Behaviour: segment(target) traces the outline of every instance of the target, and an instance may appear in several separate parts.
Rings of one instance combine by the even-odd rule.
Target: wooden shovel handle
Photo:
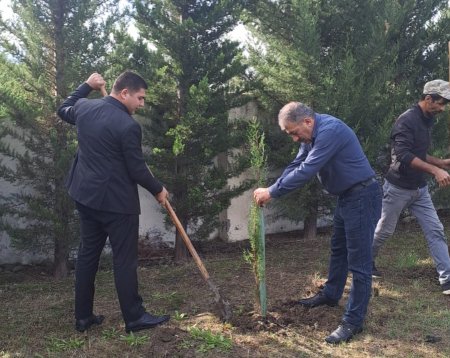
[[[183,241],[188,249],[199,269],[204,279],[208,281],[210,277],[202,261],[182,225],[172,207],[168,200],[165,200],[164,204],[163,204],[181,236],[182,236]]]

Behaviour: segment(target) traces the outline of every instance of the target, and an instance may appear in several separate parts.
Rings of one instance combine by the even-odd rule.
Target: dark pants
[[[146,312],[142,304],[142,299],[138,292],[137,268],[138,264],[138,236],[139,216],[114,213],[95,210],[78,203],[77,208],[79,213],[81,229],[81,240],[78,252],[76,267],[75,296],[75,319],[85,319],[93,314],[93,304],[95,288],[95,277],[98,269],[99,259],[108,236],[112,248],[115,284],[124,321],[128,323],[137,320]]]
[[[375,182],[370,185],[353,192],[342,195],[338,199],[334,217],[334,231],[331,241],[331,252],[328,279],[323,291],[327,297],[333,300],[338,300],[342,297],[349,270],[352,274],[352,285],[343,320],[357,326],[362,326],[364,320],[371,295],[372,281],[372,245],[375,227],[381,214],[381,204],[382,192],[379,184]]]

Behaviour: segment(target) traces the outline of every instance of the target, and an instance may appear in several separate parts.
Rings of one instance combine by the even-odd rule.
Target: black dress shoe
[[[353,325],[344,321],[338,328],[327,337],[325,339],[326,342],[332,344],[338,344],[344,342],[348,342],[355,335],[361,332],[362,332],[362,327]]]
[[[311,308],[322,305],[335,306],[338,304],[338,301],[335,301],[328,298],[327,297],[323,292],[324,291],[319,291],[317,294],[312,297],[304,299],[298,300],[298,304],[303,306],[306,307]]]
[[[130,331],[134,332],[154,327],[167,321],[170,319],[170,315],[156,316],[152,315],[146,312],[141,317],[141,318],[135,321],[128,323],[125,328],[126,332],[129,333]]]
[[[93,315],[85,319],[82,319],[76,320],[75,327],[77,331],[82,332],[83,332],[89,329],[93,324],[99,325],[102,323],[105,317],[102,315]]]

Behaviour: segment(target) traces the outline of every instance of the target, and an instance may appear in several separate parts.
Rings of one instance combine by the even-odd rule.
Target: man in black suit
[[[131,116],[138,108],[143,107],[147,85],[141,76],[127,70],[116,79],[110,95],[100,99],[85,99],[92,90],[100,90],[105,87],[105,82],[100,74],[94,73],[67,98],[58,110],[58,115],[65,121],[76,126],[79,147],[67,180],[69,194],[75,202],[79,213],[81,229],[81,240],[77,256],[75,288],[75,328],[82,333],[94,324],[101,324],[105,316],[93,314],[93,304],[95,287],[94,282],[98,268],[99,258],[108,237],[112,248],[115,284],[127,333],[153,327],[168,320],[169,316],[155,316],[146,312],[138,291],[137,269],[138,263],[138,232],[140,208],[137,183],[153,194],[158,202],[164,203],[168,195],[167,191],[158,180],[154,178],[144,161],[141,144],[142,135],[140,126]]]

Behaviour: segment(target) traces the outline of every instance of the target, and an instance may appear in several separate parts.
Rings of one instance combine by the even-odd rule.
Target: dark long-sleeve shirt
[[[88,84],[84,83],[66,99],[58,110],[58,114],[64,121],[76,125],[77,129],[79,147],[67,181],[70,196],[76,201],[88,207],[99,210],[127,214],[140,214],[140,207],[137,183],[155,195],[164,188],[161,184],[150,172],[145,162],[141,148],[142,133],[140,125],[130,116],[127,109],[121,102],[110,96],[100,99],[84,99],[93,90]]]
[[[395,185],[407,189],[416,189],[426,186],[426,173],[411,167],[412,160],[416,157],[426,162],[427,152],[431,144],[431,133],[434,119],[426,117],[418,104],[416,104],[399,116],[394,125],[391,132],[391,164],[386,176],[386,180]]]
[[[347,125],[337,118],[326,114],[315,113],[315,121],[312,136],[312,142],[308,144],[302,143],[297,156],[286,168],[280,177],[269,189],[270,197],[279,197],[305,185],[314,175],[318,174],[318,178],[329,193],[336,195],[341,194],[354,185],[376,175],[369,163],[355,134]]]

